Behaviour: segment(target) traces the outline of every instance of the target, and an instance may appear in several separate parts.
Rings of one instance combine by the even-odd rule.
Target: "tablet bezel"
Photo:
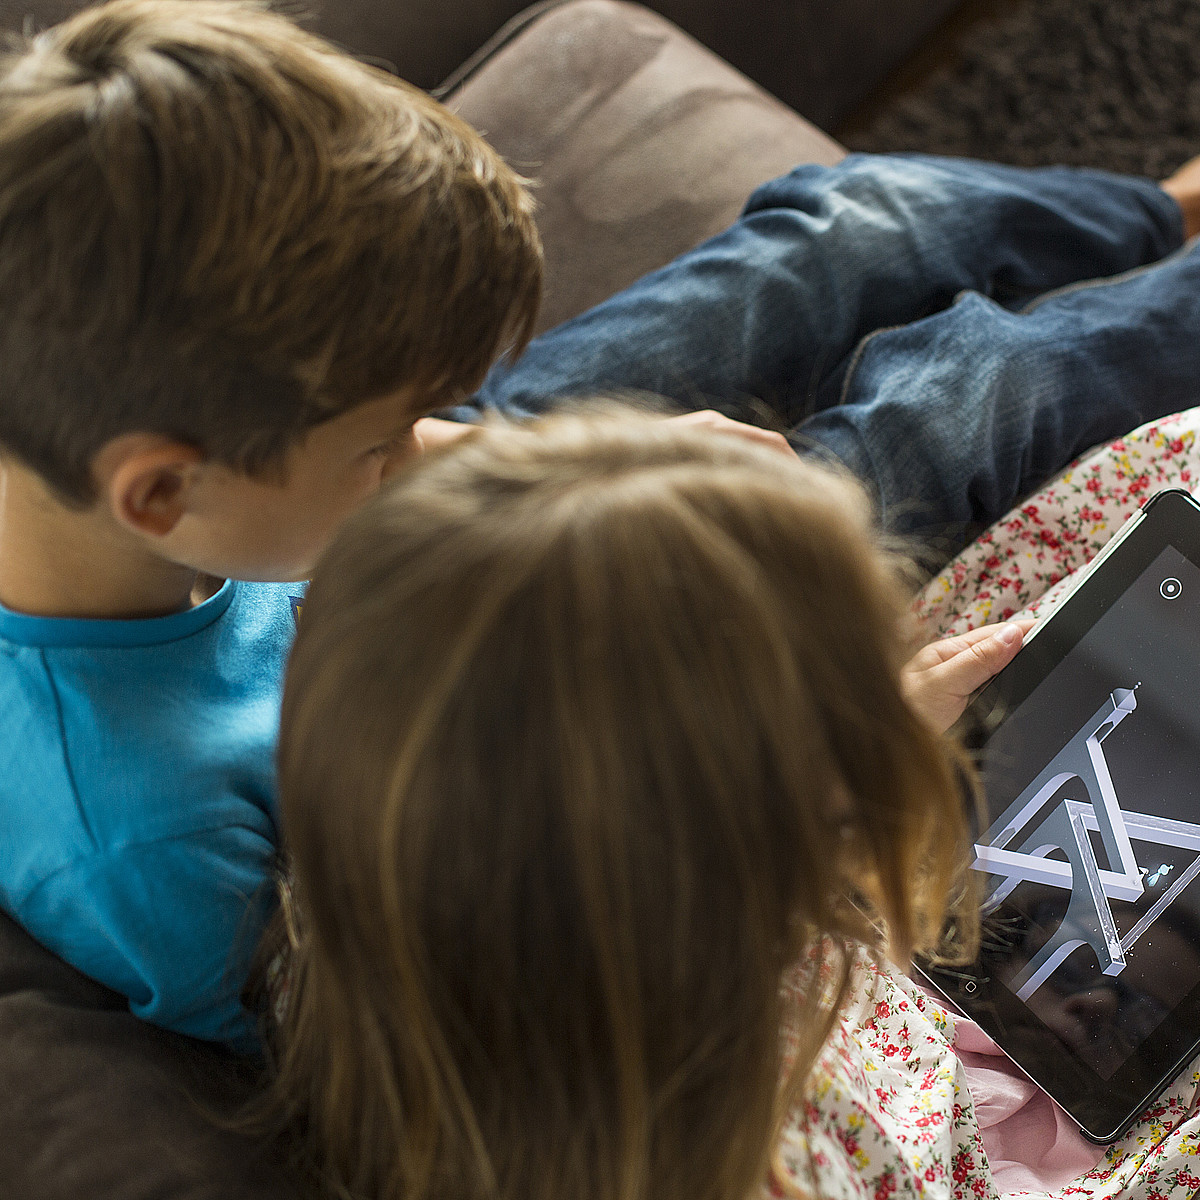
[[[972,966],[949,968],[918,962],[918,969],[932,987],[983,1028],[1021,1069],[1063,1107],[1090,1140],[1106,1143],[1117,1139],[1200,1049],[1200,984],[1191,991],[1110,1078],[1105,1079],[1084,1062],[1014,994],[987,974],[981,959]],[[1051,615],[1032,631],[1015,660],[972,700],[964,727],[994,733],[1006,712],[1014,712],[1167,547],[1173,547],[1200,569],[1200,504],[1185,490],[1167,489],[1154,494],[1106,546]],[[1019,1043],[1007,1035],[1014,1026],[1029,1033]],[[982,749],[987,739],[976,736],[975,748]]]

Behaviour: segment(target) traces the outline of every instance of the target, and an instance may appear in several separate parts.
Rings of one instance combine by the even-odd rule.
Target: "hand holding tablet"
[[[1057,610],[1027,636],[1024,648],[973,702],[970,715],[985,731],[981,750],[989,822],[976,836],[975,863],[984,909],[982,950],[970,969],[921,968],[932,984],[972,1018],[1097,1141],[1113,1140],[1200,1047],[1200,620],[1200,506],[1184,491],[1158,494],[1117,534]]]
[[[963,634],[930,643],[915,655],[902,671],[902,679],[909,702],[941,732],[948,730],[961,718],[971,696],[1009,663],[1022,645],[1024,635],[1033,628],[1035,620],[1021,619],[993,625],[982,626]]]

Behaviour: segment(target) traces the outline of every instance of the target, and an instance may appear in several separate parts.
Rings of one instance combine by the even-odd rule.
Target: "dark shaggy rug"
[[[979,25],[965,35],[957,63],[898,99],[865,127],[844,137],[851,148],[874,151],[911,150],[976,157],[1023,165],[1054,163],[1095,166],[1160,178],[1200,151],[1200,0],[1027,0],[1024,6],[992,23]]]

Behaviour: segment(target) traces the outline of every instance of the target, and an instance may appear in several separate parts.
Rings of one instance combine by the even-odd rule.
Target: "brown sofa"
[[[652,0],[648,5],[824,130],[833,129],[961,0],[757,0],[753,3],[730,3],[726,0]],[[529,19],[526,0],[308,0],[294,7],[312,15],[312,23],[323,33],[355,53],[377,59],[417,85],[433,90],[508,22],[519,30]],[[0,0],[0,26],[20,29],[29,13],[38,25],[50,24],[81,6],[81,0]],[[568,0],[546,0],[538,10]]]
[[[831,129],[962,0],[756,0],[752,3],[731,3],[727,0],[647,0],[649,6],[824,130]],[[505,23],[525,8],[526,0],[407,0],[385,4],[371,0],[309,0],[322,30],[352,49],[379,56],[393,64],[401,75],[424,87],[434,87]]]
[[[799,161],[835,161],[842,152],[834,142],[655,13],[613,0],[567,0],[542,6],[492,42],[446,88],[446,100],[482,129],[519,168],[537,179],[548,260],[547,324],[568,317],[729,222],[753,186]],[[118,997],[69,968],[0,915],[0,1196],[10,1200],[273,1200],[295,1194],[294,1182],[273,1153],[209,1118],[236,1110],[250,1083],[235,1061],[217,1049],[139,1023]],[[397,31],[413,18],[406,5],[330,0],[317,24],[359,50],[398,60]],[[42,25],[78,5],[50,0],[30,7]],[[26,7],[0,2],[0,22],[24,24]]]

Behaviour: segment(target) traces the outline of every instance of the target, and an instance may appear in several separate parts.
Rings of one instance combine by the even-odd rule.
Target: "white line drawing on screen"
[[[1200,824],[1121,810],[1102,747],[1103,742],[1137,707],[1135,689],[1117,688],[976,843],[974,868],[999,879],[984,903],[993,908],[1024,880],[1069,890],[1068,907],[1057,930],[1008,985],[1026,1001],[1074,949],[1090,944],[1105,975],[1117,975],[1126,967],[1126,953],[1200,871]],[[1145,893],[1145,872],[1138,866],[1131,841],[1197,851],[1197,857],[1156,900],[1122,938],[1118,935],[1109,900],[1135,901]],[[1091,802],[1066,797],[1042,818],[1043,805],[1071,779],[1078,779]],[[1099,832],[1111,870],[1099,867],[1089,833]],[[1164,881],[1171,866],[1164,864],[1155,869],[1152,882]],[[1066,854],[1067,861],[1046,857],[1057,849]]]

